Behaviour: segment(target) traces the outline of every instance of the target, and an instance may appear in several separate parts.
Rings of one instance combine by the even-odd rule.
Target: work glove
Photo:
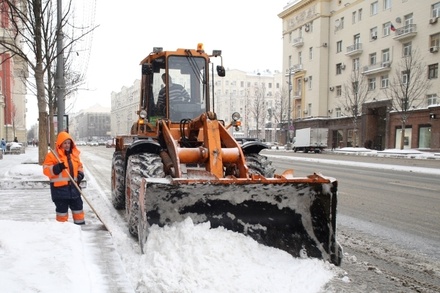
[[[78,171],[77,178],[77,184],[79,185],[84,178],[84,173],[82,171]]]
[[[59,163],[53,166],[53,173],[56,175],[60,174],[62,171],[63,170],[67,168],[65,167],[64,163],[60,162],[62,163]]]

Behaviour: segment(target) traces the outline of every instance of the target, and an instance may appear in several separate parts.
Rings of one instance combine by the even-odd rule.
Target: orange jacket
[[[49,177],[51,183],[53,183],[55,187],[65,186],[69,184],[70,178],[68,172],[70,172],[70,168],[68,163],[68,159],[64,149],[61,148],[62,144],[65,140],[70,139],[72,143],[71,144],[71,152],[70,156],[73,168],[73,176],[74,180],[77,180],[78,171],[83,172],[83,165],[79,157],[80,153],[73,140],[69,133],[65,132],[59,132],[56,143],[56,147],[54,151],[57,154],[60,161],[63,162],[66,167],[60,174],[56,175],[53,172],[53,166],[59,163],[59,162],[52,152],[48,153],[43,163],[43,173]]]

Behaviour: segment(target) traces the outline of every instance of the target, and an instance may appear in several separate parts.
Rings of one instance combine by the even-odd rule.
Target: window
[[[308,105],[308,115],[311,116],[312,106],[312,105],[310,102]]]
[[[404,22],[405,26],[409,26],[413,24],[413,14],[411,13],[404,16]]]
[[[383,0],[383,6],[384,10],[391,9],[391,0]]]
[[[356,18],[357,20],[356,16],[357,12],[355,11],[353,12],[352,13],[352,24],[355,24],[356,22]]]
[[[336,63],[336,75],[340,75],[342,72],[342,63],[338,63],[337,65]]]
[[[427,96],[427,100],[428,106],[432,105],[436,105],[440,103],[439,96],[438,98],[437,94],[428,94]]]
[[[432,64],[428,66],[428,79],[431,79],[438,78],[438,63],[434,64]]]
[[[368,81],[368,90],[371,91],[375,90],[376,88],[376,78],[369,78]]]
[[[340,20],[340,29],[343,29],[344,27],[344,17],[341,17]]]
[[[377,27],[373,27],[375,28],[371,28],[370,31],[370,37],[372,41],[377,39]]]
[[[388,49],[384,49],[384,51],[383,49],[381,53],[382,57],[382,62],[389,62],[391,60],[390,57],[390,50]]]
[[[309,60],[312,60],[313,58],[313,47],[310,47],[309,50]]]
[[[293,42],[292,33],[291,31],[289,34],[289,43],[292,43]]]
[[[339,107],[337,108],[335,108],[336,113],[336,117],[341,117],[342,115],[341,108]]]
[[[411,42],[403,44],[403,57],[406,57],[411,56],[411,52],[412,48]]]
[[[389,36],[391,32],[391,22],[386,22],[388,23],[383,24],[383,36]]]
[[[355,71],[359,70],[360,66],[360,62],[359,58],[354,58],[352,62],[353,62],[353,71]]]
[[[375,65],[377,61],[377,58],[376,53],[373,53],[369,55],[369,59],[370,65]]]
[[[353,38],[353,42],[356,46],[354,47],[359,48],[360,40],[360,34],[356,34],[356,36],[355,34]]]
[[[440,45],[440,33],[436,33],[438,34],[431,35],[430,38],[430,46],[432,47],[436,46],[439,47]]]
[[[433,4],[432,7],[432,16],[433,18],[440,17],[440,2]]]
[[[431,126],[420,126],[419,131],[419,141],[418,148],[430,148],[431,144]]]
[[[338,41],[336,44],[336,49],[337,53],[341,52],[342,50],[342,41]]]
[[[378,12],[378,2],[376,1],[372,3],[371,2],[370,9],[370,15],[376,15]]]
[[[302,64],[302,52],[298,52],[298,63],[301,64]]]
[[[288,57],[288,67],[291,68],[292,66],[292,57],[290,54]]]
[[[312,89],[312,76],[309,76],[308,79],[308,89]]]
[[[342,87],[343,86],[339,85],[337,86],[336,87],[336,94],[339,98],[342,94]]]
[[[409,80],[409,76],[410,72],[408,71],[403,71],[402,74],[402,84],[406,85],[407,83],[408,85]]]
[[[387,88],[389,84],[389,79],[388,75],[383,75],[385,76],[381,76],[381,88]]]
[[[362,9],[359,9],[358,12],[358,21],[361,21],[362,19]]]

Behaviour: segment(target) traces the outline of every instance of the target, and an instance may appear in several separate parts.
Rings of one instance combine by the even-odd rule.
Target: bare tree
[[[48,115],[47,111],[49,108],[49,113],[53,112],[55,102],[53,76],[51,72],[59,52],[56,51],[57,32],[67,25],[71,11],[71,0],[64,8],[60,27],[57,27],[55,18],[57,14],[55,8],[50,0],[23,0],[19,1],[11,0],[2,0],[3,4],[2,9],[9,16],[11,29],[8,30],[9,38],[0,39],[0,45],[2,48],[2,53],[6,53],[10,54],[11,58],[23,58],[34,75],[35,83],[35,87],[39,116],[39,163],[42,163],[47,153],[48,143]],[[94,28],[90,28],[79,36],[74,38],[68,39],[63,46],[63,51],[81,38],[94,30]]]
[[[258,85],[253,88],[253,96],[250,96],[248,102],[248,107],[250,114],[254,117],[256,124],[256,137],[260,139],[260,128],[263,128],[263,134],[264,132],[264,125],[266,116],[266,112],[265,97],[266,90],[264,85]]]
[[[357,137],[359,132],[359,124],[361,120],[362,108],[363,105],[366,101],[369,95],[368,81],[361,73],[359,68],[351,72],[350,78],[347,82],[343,84],[341,104],[341,108],[344,109],[348,116],[350,116],[352,120],[354,133],[353,136],[353,141],[354,147],[358,145]]]
[[[415,49],[411,51],[409,55],[404,57],[399,61],[391,79],[389,85],[385,91],[387,98],[391,100],[393,110],[399,113],[402,128],[401,131],[400,150],[404,148],[405,129],[408,119],[412,112],[412,110],[420,106],[424,102],[421,98],[431,86],[430,80],[428,79],[426,67],[418,51]]]

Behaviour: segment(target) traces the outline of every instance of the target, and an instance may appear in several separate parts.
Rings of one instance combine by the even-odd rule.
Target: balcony
[[[294,39],[293,40],[292,45],[293,47],[297,47],[298,48],[303,46],[304,42],[303,37],[298,37]]]
[[[361,54],[363,52],[362,45],[361,43],[357,43],[353,45],[347,47],[345,55],[348,56],[355,56]]]
[[[395,34],[393,38],[395,40],[402,41],[400,42],[406,41],[416,36],[417,34],[417,26],[414,24],[410,24],[400,28],[396,29]]]
[[[383,61],[385,62],[380,62],[380,63],[368,66],[364,66],[361,73],[364,75],[371,75],[384,72],[390,71],[391,67],[391,61]]]
[[[292,65],[291,69],[290,67],[291,73],[292,74],[293,74],[297,72],[299,72],[303,70],[303,64],[294,64],[296,65]]]
[[[301,91],[294,91],[293,94],[293,99],[301,99]]]

